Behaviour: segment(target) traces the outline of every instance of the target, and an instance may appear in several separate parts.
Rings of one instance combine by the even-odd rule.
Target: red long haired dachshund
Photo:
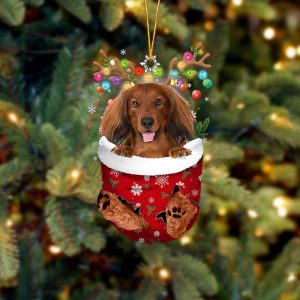
[[[110,141],[114,143],[125,141],[113,149],[112,151],[117,154],[129,157],[133,155],[151,158],[156,158],[169,156],[174,157],[186,156],[191,154],[190,150],[179,145],[183,142],[193,137],[194,133],[194,125],[195,119],[188,107],[187,101],[172,88],[166,85],[151,83],[144,83],[136,85],[129,89],[122,91],[112,104],[108,107],[104,114],[101,124],[101,133]]]

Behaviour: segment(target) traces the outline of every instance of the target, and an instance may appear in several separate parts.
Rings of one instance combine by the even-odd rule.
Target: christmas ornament
[[[110,82],[108,80],[104,80],[101,84],[101,85],[103,89],[103,90],[108,91],[110,90],[111,86]]]
[[[129,65],[128,60],[126,59],[122,59],[120,62],[121,66],[123,69],[127,69]]]
[[[106,67],[103,69],[103,73],[105,76],[109,76],[111,73],[110,69],[107,67]]]
[[[186,63],[185,65],[184,61],[179,61],[177,64],[177,68],[180,70],[184,70],[185,66],[186,68]]]
[[[192,93],[192,98],[196,100],[200,99],[202,95],[202,94],[200,90],[194,90]]]
[[[158,77],[164,76],[163,75],[164,73],[162,68],[161,67],[157,67],[154,71],[154,75]]]
[[[183,91],[189,90],[188,89],[188,85],[186,84],[181,84],[180,86],[180,90]]]
[[[102,86],[98,86],[97,89],[98,92],[101,93],[104,91],[104,90]]]
[[[179,74],[180,73],[176,70],[174,69],[169,72],[169,76],[172,78],[176,78],[175,79],[180,77]]]
[[[198,78],[201,80],[205,80],[208,76],[208,74],[206,70],[200,70],[198,73]]]
[[[103,75],[101,72],[95,72],[93,75],[93,79],[97,82],[101,82],[102,81],[104,76]]]
[[[120,85],[121,83],[121,78],[118,76],[114,76],[111,78],[111,82],[115,85]]]
[[[145,81],[149,81],[148,82],[153,80],[153,76],[152,73],[148,72],[150,73],[145,73],[144,78]]]
[[[193,58],[193,52],[190,51],[186,51],[183,56],[183,59],[187,61],[191,61]]]
[[[143,75],[144,73],[144,68],[143,68],[140,66],[136,66],[135,69],[135,73],[137,77],[138,75],[138,77]]]
[[[202,140],[198,139],[192,140],[183,146],[192,152],[183,158],[163,157],[154,159],[136,156],[129,157],[121,156],[111,151],[117,146],[103,136],[99,142],[98,155],[101,162],[102,180],[102,188],[98,197],[98,208],[102,215],[126,236],[141,243],[162,242],[170,241],[180,237],[194,225],[199,213],[199,205],[201,188],[203,144]],[[164,71],[153,52],[154,39],[156,30],[157,12],[152,43],[150,39],[149,23],[147,22],[149,53],[140,64],[140,66],[136,66],[125,58],[121,59],[108,57],[103,50],[98,51],[102,57],[101,62],[94,62],[103,76],[97,91],[110,91],[111,83],[115,85],[121,85],[124,90],[138,87],[141,82],[153,82],[164,75]],[[180,59],[176,57],[170,61],[165,82],[160,84],[169,85],[186,92],[193,85],[188,81],[198,78],[206,89],[213,85],[206,71],[211,66],[205,63],[210,54],[204,54],[199,60],[198,56],[202,45],[198,44],[196,48],[185,52]],[[197,84],[193,82],[194,89],[191,96],[195,99],[200,99],[202,94],[200,90],[196,88]],[[144,142],[150,142],[154,140],[154,133],[146,132],[142,134]],[[109,99],[107,103],[110,112],[121,98],[117,97],[116,99]],[[89,109],[92,114],[96,111],[92,105]],[[126,51],[121,51],[121,55],[125,55]],[[158,96],[155,101],[161,101]],[[200,71],[195,68],[200,67]],[[117,147],[125,146],[121,144]]]
[[[185,71],[184,74],[187,78],[191,80],[195,78],[197,74],[197,73],[196,71],[192,69],[189,69]]]
[[[181,86],[184,82],[185,81],[181,78],[179,79],[178,79],[176,83],[177,83],[177,86]]]
[[[213,85],[212,80],[210,79],[205,79],[203,82],[203,86],[208,89],[210,89]]]

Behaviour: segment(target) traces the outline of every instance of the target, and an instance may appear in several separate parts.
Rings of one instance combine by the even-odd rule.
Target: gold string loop
[[[148,44],[149,52],[149,59],[151,60],[153,59],[153,55],[154,43],[156,32],[158,20],[158,15],[160,3],[160,0],[158,0],[156,11],[155,23],[154,26],[152,38],[152,42],[151,40],[150,31],[149,20],[148,7],[147,0],[144,0],[145,4],[145,8],[147,25]]]

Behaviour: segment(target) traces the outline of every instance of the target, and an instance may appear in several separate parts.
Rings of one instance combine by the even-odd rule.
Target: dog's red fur
[[[117,143],[122,140],[125,142],[112,150],[117,154],[129,157],[135,155],[145,157],[164,157],[169,156],[176,157],[189,155],[191,152],[179,145],[180,142],[191,138],[194,133],[194,118],[188,107],[187,101],[172,88],[166,85],[151,83],[138,84],[129,89],[122,91],[112,104],[108,107],[104,114],[101,124],[101,134],[113,143]],[[155,137],[153,141],[149,142],[144,142],[141,134],[147,131],[155,132]],[[153,118],[153,125],[147,129],[141,124],[144,118]]]

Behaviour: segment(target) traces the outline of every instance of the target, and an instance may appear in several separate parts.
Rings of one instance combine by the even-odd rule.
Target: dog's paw
[[[188,198],[179,192],[177,192],[171,197],[166,209],[166,230],[169,235],[174,238],[178,238],[185,233],[190,222],[194,216],[197,212],[197,208],[192,204]]]
[[[116,146],[116,147],[112,149],[112,152],[121,156],[130,157],[134,156],[133,155],[133,149],[125,145],[119,145],[121,146]]]
[[[191,155],[192,151],[189,149],[187,149],[183,147],[176,147],[172,148],[169,152],[169,156],[175,158],[182,157],[186,156]]]
[[[150,225],[138,211],[133,209],[132,205],[131,205],[124,199],[120,197],[117,197],[109,192],[102,189],[99,194],[98,199],[98,210],[102,213],[103,217],[112,222],[120,228],[127,230],[143,230],[148,229]]]

